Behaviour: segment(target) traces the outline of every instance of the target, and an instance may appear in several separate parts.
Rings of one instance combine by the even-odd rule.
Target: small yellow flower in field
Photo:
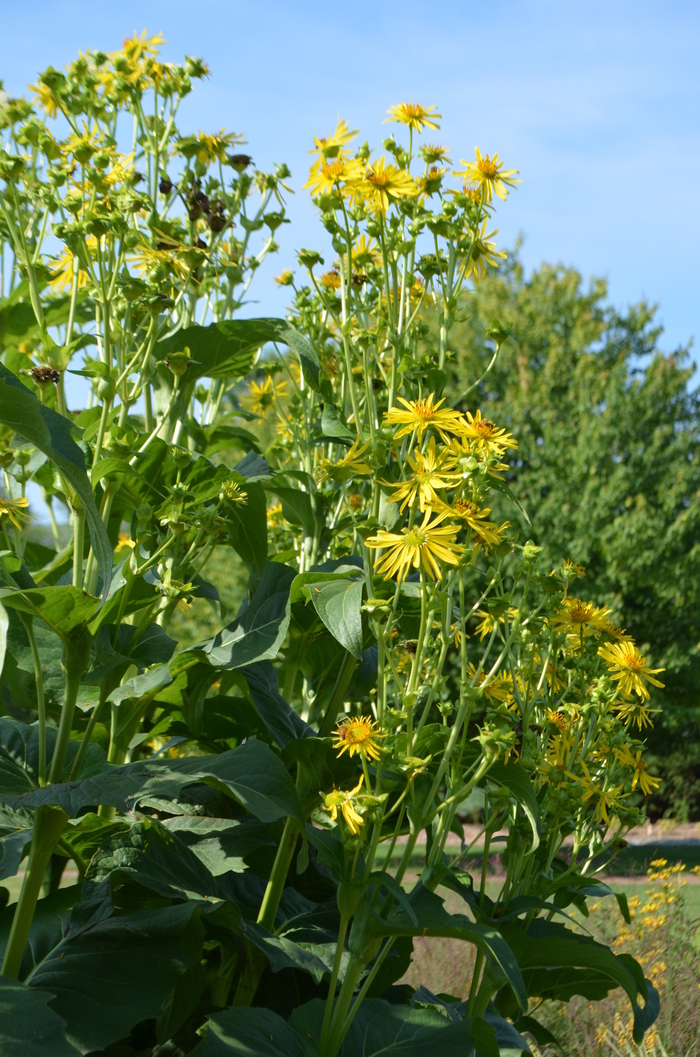
[[[148,37],[145,28],[140,37],[134,32],[134,36],[124,38],[122,42],[123,56],[132,62],[137,62],[145,58],[156,58],[167,39],[160,33]],[[112,58],[116,57],[120,53],[113,53]]]
[[[568,732],[570,726],[571,720],[566,714],[556,710],[546,709],[545,712],[547,720],[558,729],[560,733],[565,734]]]
[[[509,673],[501,671],[488,684],[484,689],[484,695],[490,700],[494,702],[506,702],[511,697],[513,690],[513,682],[512,677]],[[467,670],[467,674],[471,678],[472,682],[477,688],[482,686],[488,677],[488,673],[482,670],[477,677],[477,667],[470,661]]]
[[[457,527],[440,525],[446,515],[440,514],[431,522],[432,511],[427,510],[420,527],[405,528],[399,534],[378,530],[377,535],[365,541],[368,548],[388,548],[387,552],[375,565],[377,573],[385,573],[385,579],[391,579],[395,574],[401,583],[411,568],[422,570],[430,579],[443,579],[439,561],[449,565],[458,565],[464,548],[455,541]]]
[[[324,795],[324,801],[323,810],[328,811],[332,821],[337,821],[339,808],[352,836],[358,835],[360,827],[364,825],[364,820],[356,810],[352,802],[352,798],[357,795],[364,781],[364,775],[362,775],[356,787],[350,791],[344,791],[335,787],[331,793]]]
[[[614,644],[606,644],[599,647],[598,654],[607,664],[611,678],[619,682],[622,693],[627,697],[635,693],[645,701],[649,700],[650,696],[645,684],[645,680],[657,687],[663,687],[664,684],[652,677],[665,669],[652,669],[647,666],[646,659],[632,642],[624,641]]]
[[[426,508],[439,502],[436,489],[443,490],[454,486],[461,478],[461,474],[454,473],[454,458],[448,450],[444,450],[438,455],[436,451],[436,440],[432,436],[425,454],[415,450],[414,456],[408,455],[407,461],[413,472],[409,480],[399,485],[389,498],[390,502],[401,503],[400,509],[402,514],[407,505],[413,505],[418,497],[420,511],[424,512]],[[382,481],[384,485],[392,482]]]
[[[115,554],[117,554],[124,551],[131,550],[135,547],[135,543],[127,533],[120,533],[118,537],[117,544],[115,548]]]
[[[378,729],[376,723],[367,717],[361,716],[347,720],[339,725],[335,737],[334,748],[339,751],[337,756],[342,756],[344,752],[348,751],[350,757],[356,754],[360,755],[363,759],[376,760],[381,757],[381,750],[376,740],[385,736]]]
[[[275,283],[281,286],[289,286],[293,284],[294,279],[292,271],[287,269],[274,278]]]
[[[356,199],[367,204],[371,210],[377,214],[386,215],[391,203],[399,199],[416,196],[419,190],[418,186],[409,172],[394,165],[387,165],[383,156],[368,167],[361,176],[352,182],[351,187],[352,193]]]
[[[362,459],[370,446],[370,441],[360,445],[359,437],[342,459],[331,461],[324,457],[320,460],[319,468],[323,478],[329,478],[336,481],[346,481],[356,476],[366,476],[372,473],[372,467]]]
[[[369,237],[369,239],[363,234],[354,244],[352,250],[352,255],[353,269],[357,268],[364,271],[368,266],[381,267],[382,261],[381,253],[375,241]]]
[[[561,566],[561,571],[563,576],[568,579],[577,578],[582,578],[585,574],[586,570],[584,566],[569,559],[564,559]]]
[[[634,790],[638,784],[644,795],[650,795],[661,785],[661,778],[649,775],[647,765],[642,758],[642,750],[638,749],[634,755],[628,746],[626,745],[616,752],[618,761],[633,771],[632,790]]]
[[[465,169],[455,171],[454,175],[465,177],[467,181],[481,187],[484,201],[490,203],[494,193],[503,201],[507,199],[508,190],[522,181],[513,178],[518,174],[518,170],[505,170],[498,154],[481,156],[480,149],[475,147],[475,161],[460,160]]]
[[[31,516],[27,512],[29,505],[29,501],[25,496],[15,500],[7,500],[0,497],[0,521],[6,516],[17,529],[21,530],[23,524],[31,520]]]
[[[241,406],[246,410],[262,418],[274,403],[275,397],[280,398],[286,396],[286,382],[282,380],[275,384],[269,375],[260,383],[252,381],[248,384],[247,391],[240,399]]]
[[[324,159],[335,158],[347,152],[342,149],[357,135],[359,130],[349,130],[347,124],[344,120],[339,119],[335,132],[331,136],[319,138],[314,137],[315,148],[308,153],[312,154],[316,154]]]
[[[438,121],[441,117],[434,105],[425,107],[418,103],[405,102],[390,107],[387,112],[391,116],[385,119],[385,123],[397,122],[405,125],[416,132],[422,132],[423,128],[439,129]]]
[[[283,508],[281,502],[279,502],[267,508],[266,514],[267,522],[270,527],[278,527],[284,524]]]
[[[423,433],[430,428],[436,429],[444,442],[448,442],[447,433],[454,434],[461,432],[463,420],[460,413],[450,408],[441,408],[444,398],[435,403],[432,392],[427,398],[409,401],[400,396],[398,399],[405,409],[394,407],[384,414],[384,420],[387,424],[402,426],[393,436],[398,439],[416,430],[418,443],[422,441]]]
[[[585,773],[583,777],[567,771],[567,775],[583,785],[584,791],[581,799],[584,803],[594,797],[597,801],[595,815],[596,821],[610,823],[609,811],[614,809],[618,806],[620,793],[622,789],[621,785],[605,789],[597,782],[592,779],[585,763],[581,761],[580,765]]]
[[[341,278],[339,272],[335,270],[332,270],[325,273],[321,276],[321,282],[326,289],[332,291],[336,291],[340,289],[341,283]]]
[[[499,427],[492,421],[482,417],[481,411],[477,410],[474,415],[468,411],[462,420],[459,432],[461,436],[470,442],[473,449],[479,451],[488,452],[495,451],[499,454],[507,448],[515,449],[518,445],[518,441],[504,429]]]

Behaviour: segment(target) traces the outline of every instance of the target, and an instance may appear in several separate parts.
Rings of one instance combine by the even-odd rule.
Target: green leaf
[[[68,934],[27,979],[28,986],[55,994],[52,1007],[66,1022],[65,1036],[83,1053],[100,1049],[127,1036],[133,1026],[143,1020],[158,1017],[178,978],[201,958],[203,931],[195,905],[181,905],[110,917]]]
[[[0,673],[4,665],[7,648],[9,621],[9,617],[4,607],[0,602]]]
[[[504,936],[494,928],[480,923],[475,923],[464,915],[451,915],[444,909],[443,900],[425,888],[419,882],[410,893],[409,900],[417,925],[405,910],[401,910],[387,920],[381,919],[372,913],[371,931],[375,936],[410,935],[452,937],[470,942],[489,954],[500,967],[513,990],[522,1009],[527,1009],[527,996],[522,974],[517,960]]]
[[[356,576],[363,570],[356,565],[348,563],[340,562],[323,563],[337,566],[333,569],[326,571],[321,567],[317,567],[306,573],[298,574],[293,581],[290,593],[290,600],[292,604],[301,600],[306,593],[304,589],[307,585],[329,583],[348,576]]]
[[[2,805],[0,809],[0,883],[16,874],[24,855],[25,849],[30,844],[33,824],[32,814],[28,812],[16,812]],[[0,780],[4,786],[2,779],[2,770],[3,760],[0,756]]]
[[[229,541],[244,562],[249,573],[257,579],[261,578],[267,561],[267,525],[266,498],[262,485],[250,482],[245,485],[247,504],[231,504],[227,512],[227,522]]]
[[[209,1018],[205,1038],[191,1053],[191,1057],[230,1057],[237,1054],[243,1057],[306,1057],[306,1049],[302,1045],[299,1037],[282,1018],[270,1010],[262,1008],[230,1008]]]
[[[25,724],[7,717],[0,717],[0,789],[4,794],[23,793],[37,785],[38,777],[39,743],[39,723]],[[84,777],[104,771],[107,766],[105,751],[93,742],[88,748],[81,764],[80,777]],[[46,731],[46,743],[47,759],[51,758],[55,744],[57,733],[55,727],[49,726]],[[66,764],[68,769],[79,749],[80,741],[70,740],[66,756]]]
[[[308,726],[283,698],[279,692],[277,672],[268,660],[241,668],[241,673],[244,677],[251,698],[257,712],[267,729],[282,749],[291,739],[309,738],[316,733]]]
[[[200,860],[214,877],[232,871],[244,871],[244,856],[262,847],[276,847],[275,842],[267,833],[267,826],[253,818],[226,819],[202,817],[181,816],[164,819],[163,826],[169,831],[175,834]]]
[[[489,485],[495,490],[500,492],[511,502],[515,505],[530,526],[532,525],[530,518],[525,508],[513,491],[504,481],[498,478],[489,478]]]
[[[0,589],[0,598],[5,606],[42,620],[51,630],[65,641],[76,628],[87,623],[99,608],[99,600],[85,593],[79,588],[67,585],[59,586],[35,587],[22,590],[7,588]]]
[[[333,581],[325,584],[315,584],[308,586],[306,590],[320,618],[337,641],[357,660],[361,660],[363,652],[363,640],[361,610],[364,582],[361,578],[350,582],[346,580]]]
[[[80,897],[80,887],[75,884],[55,892],[38,901],[32,921],[20,969],[20,979],[24,980],[29,974],[50,952],[63,938],[67,931],[72,909]],[[0,913],[0,956],[4,955],[17,904],[11,904]]]
[[[469,1018],[451,1020],[435,1010],[391,1004],[381,999],[364,999],[352,1023],[339,1052],[340,1057],[434,1057],[438,1054],[472,1056],[474,1052],[474,1022]],[[318,998],[292,1011],[289,1022],[301,1038],[307,1037],[315,1048],[319,1043],[325,1003]]]
[[[141,761],[109,769],[80,781],[49,785],[18,796],[1,798],[12,807],[61,806],[72,819],[85,810],[103,804],[115,807],[125,814],[146,797],[157,797],[176,800],[185,787],[196,782],[204,782],[231,796],[262,821],[271,822],[289,815],[303,823],[300,805],[292,780],[279,758],[262,742],[252,737],[245,744],[216,756],[188,757],[182,759]]]
[[[329,438],[345,443],[353,443],[357,438],[357,434],[353,434],[341,419],[338,411],[332,403],[324,402],[324,405],[321,418],[321,431],[324,437]]]
[[[320,363],[316,351],[307,339],[299,331],[289,326],[280,328],[277,339],[285,343],[298,357],[305,382],[316,392],[320,392],[321,379],[320,374]]]
[[[313,536],[315,531],[315,520],[309,494],[295,488],[279,486],[272,482],[267,485],[267,490],[278,497],[282,505],[284,517],[289,523],[301,526],[306,536]]]
[[[289,591],[296,574],[290,567],[276,562],[267,562],[261,582],[254,596],[232,623],[206,643],[198,645],[196,649],[205,653],[211,665],[221,669],[238,668],[260,661],[276,657],[286,636],[290,618]]]
[[[0,423],[11,428],[50,458],[78,496],[83,506],[93,548],[105,585],[111,581],[112,549],[107,532],[95,503],[90,482],[86,474],[84,454],[71,437],[71,422],[42,404],[21,382],[0,364]]]
[[[205,326],[194,324],[157,343],[154,350],[155,357],[160,360],[173,353],[189,348],[191,359],[185,378],[189,382],[201,377],[220,378],[240,378],[245,376],[253,365],[258,349],[276,338],[283,321],[263,318],[227,320]]]
[[[31,988],[5,977],[0,977],[0,1051],[4,1057],[76,1057],[78,1051],[64,1037],[64,1021],[47,1005],[55,996],[50,992]]]
[[[523,809],[531,826],[533,837],[530,852],[534,852],[540,843],[539,828],[539,806],[530,777],[526,770],[516,763],[505,765],[496,763],[490,768],[487,775],[488,779],[508,788]]]

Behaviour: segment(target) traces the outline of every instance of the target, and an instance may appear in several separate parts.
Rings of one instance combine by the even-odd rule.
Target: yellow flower
[[[633,771],[632,784],[633,791],[638,783],[644,795],[650,795],[658,789],[661,783],[661,778],[649,775],[647,765],[642,759],[642,750],[638,749],[634,755],[627,744],[621,749],[616,752],[618,761]]]
[[[22,529],[23,524],[31,520],[31,516],[26,512],[29,506],[29,501],[26,497],[22,497],[15,500],[6,500],[0,496],[0,521],[6,516],[10,521],[18,530]]]
[[[384,414],[384,421],[390,425],[402,425],[394,436],[398,439],[416,430],[418,443],[422,441],[423,433],[429,428],[434,427],[447,444],[447,433],[455,434],[461,432],[463,419],[459,412],[449,408],[441,408],[444,398],[434,403],[434,394],[430,394],[426,399],[409,401],[400,396],[398,399],[405,409],[394,407]]]
[[[47,84],[39,83],[28,86],[32,92],[37,98],[37,103],[45,112],[48,117],[53,119],[57,116],[58,108],[61,104],[59,98]]]
[[[431,166],[418,181],[418,185],[420,190],[423,195],[431,196],[439,191],[441,186],[442,180],[447,170],[444,168],[436,166]]]
[[[465,418],[461,420],[460,435],[468,441],[472,450],[488,453],[493,451],[500,455],[507,448],[514,449],[518,447],[518,441],[510,434],[490,420],[482,417],[481,411],[477,410],[475,416],[467,410]]]
[[[329,478],[336,481],[346,481],[355,476],[364,476],[372,474],[372,468],[368,463],[364,462],[362,457],[370,447],[369,441],[360,446],[360,439],[358,438],[344,457],[339,460],[330,461],[324,457],[320,462],[319,467],[322,478]]]
[[[440,525],[445,515],[438,515],[431,523],[430,519],[432,511],[427,510],[420,527],[406,528],[398,534],[382,530],[366,541],[366,546],[372,548],[388,548],[388,552],[379,559],[375,567],[377,572],[383,572],[387,581],[397,574],[399,582],[403,581],[410,568],[421,570],[432,579],[442,580],[442,573],[439,562],[457,566],[464,548],[455,542],[456,527]]]
[[[274,278],[275,283],[281,286],[288,286],[293,284],[293,274],[291,270],[287,269]]]
[[[562,575],[567,579],[580,578],[584,576],[586,571],[585,566],[570,559],[564,559],[561,566]]]
[[[230,481],[223,484],[221,493],[221,497],[231,503],[243,505],[247,504],[248,498],[246,493],[236,481]]]
[[[645,680],[657,687],[663,687],[664,684],[652,677],[665,669],[652,669],[647,666],[646,659],[632,642],[625,641],[614,644],[607,644],[599,646],[598,655],[606,662],[612,679],[619,682],[623,696],[628,697],[635,693],[645,701],[649,700],[650,696],[645,684]]]
[[[364,821],[353,805],[352,799],[359,791],[364,780],[364,775],[362,775],[356,787],[350,791],[343,791],[335,787],[331,793],[325,795],[323,809],[329,812],[332,821],[337,821],[339,808],[352,836],[359,834],[360,827],[364,825]]]
[[[348,751],[350,757],[357,754],[366,760],[378,760],[381,755],[381,750],[376,740],[385,736],[379,730],[376,723],[367,717],[361,716],[347,720],[338,726],[335,737],[334,748],[339,751],[338,756],[342,756],[344,752]]]
[[[490,682],[484,689],[484,695],[493,702],[506,702],[511,697],[513,689],[513,683],[512,676],[508,673],[502,671],[494,678]],[[476,675],[477,669],[474,664],[470,662],[467,671],[472,681],[472,685],[480,688],[488,677],[488,673],[482,670],[477,678]],[[474,683],[475,676],[477,681]]]
[[[416,451],[413,458],[410,454],[406,459],[413,472],[412,478],[399,485],[389,498],[389,502],[401,502],[401,513],[407,505],[413,505],[418,496],[420,512],[424,511],[439,502],[436,489],[444,489],[452,487],[461,479],[461,474],[455,473],[453,456],[445,449],[437,456],[435,438],[431,437],[426,454]],[[392,484],[382,480],[382,484]]]
[[[495,242],[489,241],[498,234],[499,228],[487,233],[485,228],[488,222],[484,221],[473,243],[465,271],[466,275],[472,275],[475,281],[485,278],[487,266],[497,267],[499,259],[506,259],[508,254],[504,251],[497,251]]]
[[[606,629],[608,609],[595,606],[592,602],[587,602],[575,597],[564,599],[562,607],[557,614],[551,621],[552,625],[558,628],[565,628],[569,633],[573,633],[572,645],[578,644],[582,635],[588,636]]]
[[[135,547],[135,543],[127,533],[119,533],[117,544],[115,548],[115,555],[126,550],[131,550]]]
[[[425,107],[418,103],[407,102],[392,106],[387,111],[390,117],[385,119],[385,123],[398,122],[417,132],[422,132],[423,128],[439,129],[438,119],[441,119],[441,115],[437,113],[434,105]]]
[[[280,398],[286,396],[286,383],[283,379],[275,385],[271,377],[267,375],[262,383],[252,381],[248,384],[247,391],[240,399],[241,406],[246,410],[262,418],[274,403],[275,397]]]
[[[359,130],[349,130],[347,124],[344,120],[339,120],[337,127],[332,136],[320,138],[314,137],[315,148],[310,151],[311,154],[317,154],[324,159],[334,158],[347,153],[343,149],[357,134]]]
[[[503,533],[509,525],[508,521],[499,527],[486,519],[491,512],[491,508],[481,508],[476,504],[464,498],[458,498],[451,506],[441,503],[434,504],[434,510],[459,519],[467,524],[477,534],[479,541],[488,546],[494,546],[502,541]]]
[[[660,709],[651,709],[647,706],[633,701],[623,701],[612,706],[613,710],[617,712],[619,718],[624,721],[627,725],[636,724],[640,731],[646,727],[652,728],[653,724],[652,715],[660,712]]]
[[[339,272],[335,270],[332,270],[325,273],[321,277],[321,282],[326,289],[333,291],[339,290],[341,285],[341,280]]]
[[[366,203],[372,211],[386,215],[391,203],[396,200],[417,195],[419,190],[418,186],[408,171],[386,163],[383,156],[368,167],[361,176],[353,180],[350,188],[355,198]]]
[[[161,33],[147,37],[145,28],[140,37],[134,33],[133,37],[124,38],[122,43],[123,55],[131,62],[137,62],[144,58],[155,58],[159,53],[161,47],[167,42]]]
[[[585,777],[581,777],[568,772],[569,777],[577,779],[584,786],[584,792],[581,799],[584,803],[594,797],[597,801],[595,815],[595,821],[610,823],[609,811],[614,809],[619,805],[622,786],[605,789],[591,779],[585,764],[580,762],[585,772]]]
[[[477,146],[475,150],[476,159],[472,161],[459,160],[465,166],[464,170],[457,170],[453,175],[464,176],[470,182],[480,187],[485,202],[491,202],[494,193],[505,202],[509,187],[513,187],[522,181],[512,178],[518,174],[518,170],[504,170],[498,154],[482,156]]]
[[[311,167],[308,181],[303,185],[304,189],[309,189],[312,196],[337,192],[347,196],[353,193],[354,181],[362,179],[363,167],[359,160],[339,157],[328,161],[323,157]]]
[[[266,514],[268,526],[277,527],[284,525],[284,517],[281,501],[267,508]]]
[[[353,246],[352,253],[353,269],[357,268],[364,271],[369,266],[381,267],[382,261],[381,254],[377,245],[373,239],[368,239],[363,233]]]
[[[60,254],[53,258],[50,268],[52,277],[49,281],[49,288],[54,293],[61,293],[73,287],[74,267],[79,267],[78,282],[78,289],[82,289],[88,284],[88,275],[79,265],[78,259],[74,257],[72,252],[68,247],[64,247]]]

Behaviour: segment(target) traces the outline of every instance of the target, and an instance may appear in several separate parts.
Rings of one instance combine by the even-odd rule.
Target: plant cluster
[[[4,877],[14,874],[28,855],[18,902],[0,914],[4,951],[1,982],[20,1053],[39,1037],[47,1052],[258,1053],[327,1057],[452,1046],[490,1057],[551,1040],[532,1012],[539,1001],[625,990],[638,1041],[658,1015],[658,994],[636,960],[569,928],[567,909],[611,892],[597,877],[641,817],[633,791],[654,789],[637,735],[650,720],[649,690],[659,674],[605,609],[580,599],[571,588],[582,570],[568,560],[552,571],[535,545],[492,518],[491,493],[518,504],[503,477],[518,440],[468,403],[478,379],[452,408],[444,401],[451,330],[461,293],[501,257],[489,230],[496,199],[504,200],[517,179],[496,156],[477,154],[451,173],[448,148],[415,144],[424,129],[440,127],[436,109],[403,102],[388,113],[406,135],[386,139],[378,157],[341,121],[332,136],[316,139],[308,183],[335,255],[328,272],[314,249],[298,253],[309,281],[278,277],[294,294],[288,320],[231,318],[284,216],[280,198],[287,169],[253,177],[231,134],[183,136],[174,125],[178,101],[207,69],[198,59],[176,68],[158,61],[159,37],[129,39],[117,55],[87,54],[64,74],[49,70],[38,81],[38,106],[57,123],[56,137],[24,100],[2,104],[7,146],[0,158],[6,295],[0,394],[5,494],[2,503],[3,707],[0,722]],[[395,988],[411,960],[414,936],[454,936],[477,949],[469,993],[452,997]],[[212,638],[183,649],[167,634],[175,612],[199,596],[218,607],[221,627]],[[205,570],[213,551],[236,554],[249,573],[247,596],[231,620]],[[479,797],[484,867],[475,879],[464,868],[469,846],[450,859],[446,840],[474,795]],[[70,538],[53,522],[53,547],[38,542],[27,530],[29,484],[70,510]],[[91,388],[88,408],[70,412],[64,375],[77,361]],[[495,900],[485,892],[489,848],[500,842],[506,874]],[[263,457],[255,425],[271,411],[279,426]],[[436,346],[424,350],[428,308],[440,319]],[[132,152],[120,155],[121,120],[133,119]],[[511,329],[494,320],[492,365]],[[459,894],[464,912],[447,912],[440,888]],[[254,257],[248,239],[266,226],[270,234]],[[407,870],[424,841],[424,863],[417,880]],[[79,883],[60,887],[71,860]]]

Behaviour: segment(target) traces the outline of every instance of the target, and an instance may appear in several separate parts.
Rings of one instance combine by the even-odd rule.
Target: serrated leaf
[[[198,645],[196,649],[205,653],[210,663],[215,667],[225,669],[237,668],[276,657],[287,633],[291,612],[289,600],[289,593],[295,574],[294,570],[278,562],[268,562],[265,566],[261,582],[253,597],[232,623],[207,642]]]
[[[266,1008],[230,1008],[209,1018],[205,1037],[191,1053],[191,1057],[231,1057],[237,1055],[247,1057],[307,1057],[298,1036],[281,1017]]]
[[[51,992],[28,987],[23,984],[0,976],[0,1051],[4,1057],[76,1057],[79,1052],[64,1036],[64,1020],[47,1005],[56,997]]]

